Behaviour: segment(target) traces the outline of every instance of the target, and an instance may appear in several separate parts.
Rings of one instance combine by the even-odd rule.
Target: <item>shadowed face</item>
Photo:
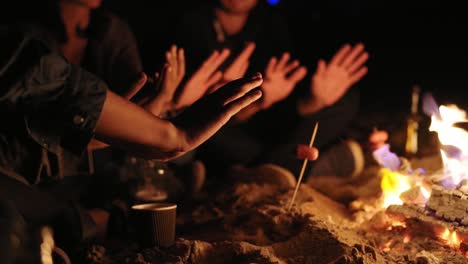
[[[91,9],[95,9],[100,7],[102,3],[102,0],[63,0],[61,1],[66,2],[78,4],[86,7]]]
[[[259,0],[220,0],[221,8],[227,12],[235,14],[244,14],[248,13],[257,5],[258,1]]]

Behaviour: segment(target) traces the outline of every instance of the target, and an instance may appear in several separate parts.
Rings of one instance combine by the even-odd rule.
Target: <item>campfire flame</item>
[[[445,229],[442,233],[437,236],[442,240],[448,245],[453,248],[459,249],[457,248],[459,248],[462,241],[461,240],[458,235],[455,231],[451,231],[446,228]]]
[[[383,194],[383,207],[386,208],[392,204],[401,205],[404,203],[400,198],[400,195],[411,188],[411,185],[409,177],[401,174],[395,171],[392,171],[386,168],[384,168],[379,171],[382,174],[381,187]]]
[[[463,179],[468,179],[468,132],[461,128],[454,126],[457,123],[464,122],[468,122],[465,112],[454,105],[441,105],[439,108],[439,115],[431,115],[431,120],[430,131],[433,131],[437,132],[439,140],[442,145],[441,150],[441,155],[444,167],[444,175],[448,177],[449,181],[444,183],[446,188],[453,188],[459,185]]]

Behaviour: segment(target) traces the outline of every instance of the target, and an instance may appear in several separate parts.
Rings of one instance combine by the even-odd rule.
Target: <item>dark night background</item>
[[[319,57],[328,58],[345,42],[355,43],[362,40],[370,54],[370,59],[368,63],[369,73],[359,84],[362,94],[362,109],[372,111],[386,111],[390,109],[409,111],[411,87],[416,84],[424,91],[432,91],[440,103],[455,103],[466,108],[465,98],[468,88],[468,43],[465,39],[467,19],[460,4],[454,5],[446,1],[421,1],[355,0],[280,0],[276,7],[287,17],[301,61],[309,65],[311,71],[315,70],[315,63]],[[104,1],[108,7],[130,23],[139,41],[144,62],[148,69],[154,67],[152,58],[159,58],[171,43],[171,27],[184,10],[201,2],[176,0],[168,1],[140,0],[131,1]]]
[[[410,0],[406,1],[370,0],[280,0],[276,7],[287,17],[297,50],[297,54],[303,63],[309,66],[309,72],[314,70],[318,58],[328,59],[345,42],[355,43],[359,41],[363,42],[371,55],[368,63],[369,73],[358,85],[362,92],[362,111],[385,111],[390,110],[409,111],[411,87],[416,84],[424,91],[434,92],[439,103],[455,103],[466,109],[468,105],[465,101],[468,88],[468,57],[466,35],[466,27],[468,19],[460,3],[454,4],[449,1],[432,1]],[[180,15],[191,6],[199,4],[202,0],[197,1],[177,0],[166,1],[158,0],[104,0],[104,6],[125,19],[130,25],[138,40],[145,67],[148,72],[160,68],[154,63],[161,60],[164,53],[171,43],[173,28]],[[2,13],[9,15],[8,8],[4,8]]]

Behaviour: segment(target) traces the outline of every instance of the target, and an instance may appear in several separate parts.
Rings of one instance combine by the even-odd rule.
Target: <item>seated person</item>
[[[161,119],[107,89],[107,85],[95,76],[66,62],[61,56],[53,52],[37,37],[26,29],[1,29],[0,36],[3,46],[0,56],[0,114],[6,125],[0,127],[0,199],[10,201],[24,219],[30,229],[36,230],[43,225],[52,226],[55,235],[56,243],[68,249],[80,241],[105,234],[108,215],[98,210],[84,210],[67,194],[47,191],[47,186],[59,179],[44,177],[43,169],[46,165],[41,157],[56,152],[60,147],[78,155],[85,150],[90,139],[94,136],[105,143],[119,147],[135,156],[164,161],[178,157],[200,145],[220,129],[230,118],[248,105],[261,97],[261,92],[255,89],[262,83],[262,76],[257,74],[250,78],[243,78],[227,84],[215,92],[197,101],[178,116],[169,121]]]

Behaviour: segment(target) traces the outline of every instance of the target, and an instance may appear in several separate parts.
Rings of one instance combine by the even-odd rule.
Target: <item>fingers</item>
[[[155,85],[156,90],[161,91],[161,89],[164,89],[164,86],[163,86],[168,79],[168,73],[169,63],[165,63],[162,68],[160,73],[158,75],[157,81]]]
[[[367,52],[363,52],[365,53],[360,54],[358,58],[348,67],[348,71],[351,73],[353,73],[355,72],[368,60],[369,56]]]
[[[221,81],[223,77],[223,73],[221,71],[217,71],[211,76],[209,78],[206,83],[206,86],[209,88],[218,83]]]
[[[165,66],[165,71],[162,76],[163,87],[162,88],[166,91],[164,91],[171,99],[175,91],[176,85],[175,87],[172,71],[173,73],[173,67],[169,65],[166,68]]]
[[[338,51],[332,58],[330,62],[330,64],[340,65],[341,64],[343,60],[346,55],[350,51],[351,47],[349,44],[346,44],[342,46]]]
[[[275,57],[271,57],[271,58],[267,66],[265,71],[266,75],[268,75],[272,74],[274,70],[276,67],[277,62],[277,58]]]
[[[226,105],[245,95],[247,93],[253,89],[260,86],[263,81],[262,76],[259,72],[250,78],[243,78],[229,83],[218,89],[222,90],[220,94],[221,98],[223,101],[223,105]]]
[[[354,73],[350,76],[350,83],[353,84],[357,82],[363,78],[367,73],[368,71],[367,67],[362,67],[361,69]]]
[[[147,75],[143,72],[142,72],[139,79],[133,84],[129,91],[125,94],[125,98],[129,100],[138,93],[145,84],[147,81]]]
[[[277,71],[282,71],[285,67],[290,58],[290,54],[286,52],[287,53],[283,53],[274,70]]]
[[[289,76],[288,80],[292,81],[292,82],[296,83],[302,80],[306,76],[307,72],[307,68],[303,66],[297,69]]]
[[[226,49],[224,49],[220,52],[218,51],[214,51],[205,61],[202,65],[199,70],[201,70],[208,76],[210,76],[227,58],[230,54],[230,50]]]
[[[364,50],[364,46],[362,43],[358,43],[360,44],[355,45],[350,51],[343,59],[342,66],[347,69],[351,66],[356,59]]]
[[[326,62],[323,60],[319,60],[318,62],[317,69],[315,75],[317,76],[321,76],[325,74],[326,70]]]
[[[233,64],[235,63],[239,63],[239,66],[244,65],[250,58],[253,53],[256,47],[256,45],[254,42],[250,42],[248,43],[247,43],[244,49],[239,55],[238,57]]]
[[[225,114],[227,114],[230,118],[238,113],[243,109],[260,98],[261,98],[262,94],[263,93],[259,90],[252,90],[233,101],[226,105],[225,110]]]
[[[300,65],[299,61],[297,60],[295,60],[291,62],[286,65],[285,65],[284,69],[283,69],[286,74],[288,74]]]
[[[177,61],[178,63],[178,76],[179,82],[182,80],[185,75],[186,70],[185,57],[185,53],[183,48],[180,48],[178,51]]]
[[[229,81],[237,79],[242,77],[247,69],[249,64],[249,59],[251,56],[255,48],[255,44],[253,42],[248,42],[243,50],[229,66],[224,73],[224,77],[225,81]]]
[[[248,62],[244,62],[243,66],[242,64],[239,70],[239,72],[240,76],[244,76],[249,66],[249,62],[247,61]]]

